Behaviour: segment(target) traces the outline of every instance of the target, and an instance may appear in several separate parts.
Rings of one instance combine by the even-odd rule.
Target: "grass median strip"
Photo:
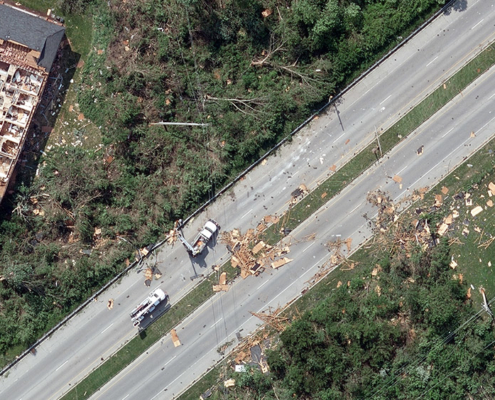
[[[438,111],[483,73],[495,64],[495,46],[491,45],[471,61],[385,132],[380,137],[381,147],[384,155]],[[282,218],[278,224],[270,226],[265,232],[265,242],[272,244],[277,243],[282,237],[280,230],[284,222],[283,228],[294,229],[333,197],[339,193],[351,182],[378,160],[372,150],[376,147],[376,143],[372,143],[319,186],[290,210],[289,218]]]
[[[182,321],[204,302],[213,296],[212,285],[218,283],[218,277],[214,274],[206,279],[138,336],[133,339],[114,355],[65,395],[62,399],[83,399],[88,398],[166,334],[171,329]],[[495,46],[491,45],[459,71],[389,129],[380,136],[380,143],[384,154],[389,151],[397,144],[444,106],[479,76],[495,64]],[[342,190],[351,182],[378,160],[372,150],[376,145],[372,143],[312,192],[292,208],[289,216],[285,221],[285,228],[294,229],[301,223]],[[267,229],[264,235],[266,243],[275,244],[282,238],[280,233],[281,221]],[[229,262],[222,267],[222,271],[226,271],[230,280],[235,277],[238,271],[231,268]]]

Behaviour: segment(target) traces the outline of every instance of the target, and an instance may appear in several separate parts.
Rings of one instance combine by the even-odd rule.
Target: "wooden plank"
[[[252,252],[253,254],[257,254],[260,251],[265,247],[265,243],[262,241],[260,241],[253,247]]]
[[[285,257],[276,261],[275,261],[271,264],[272,268],[276,269],[292,261],[293,260],[286,257]]]
[[[471,214],[473,217],[477,215],[483,211],[483,208],[480,206],[479,206],[475,207],[475,208],[471,210]]]
[[[179,339],[175,329],[173,329],[170,331],[173,343],[175,347],[181,346],[181,343]]]
[[[213,291],[216,292],[224,291],[227,292],[229,290],[230,286],[225,284],[223,285],[213,285]]]

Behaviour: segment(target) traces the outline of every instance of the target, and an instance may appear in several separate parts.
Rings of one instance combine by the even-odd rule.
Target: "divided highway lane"
[[[395,200],[403,199],[417,189],[435,184],[495,134],[495,67],[483,76],[398,146],[390,155],[375,165],[294,231],[288,240],[292,241],[290,256],[294,261],[277,270],[270,270],[259,276],[237,281],[227,293],[219,293],[176,329],[183,345],[175,349],[168,335],[92,397],[94,399],[170,399],[179,394],[194,380],[221,358],[216,349],[230,340],[237,344],[236,332],[244,336],[253,331],[261,321],[251,315],[250,311],[258,312],[283,305],[299,295],[308,281],[331,255],[324,244],[338,236],[345,238],[352,237],[353,250],[372,235],[364,216],[376,217],[376,210],[366,202],[367,193],[379,189],[386,191]],[[305,242],[303,238],[316,232],[316,239],[312,242]],[[391,179],[393,175],[402,176],[402,186]],[[418,157],[417,148],[424,146],[424,153]]]
[[[385,127],[393,123],[415,102],[447,78],[449,73],[458,68],[495,38],[492,23],[494,14],[492,1],[468,1],[466,10],[441,16],[347,93],[337,107],[338,117],[333,108],[296,136],[292,143],[283,147],[263,165],[258,166],[227,194],[187,227],[184,234],[190,239],[207,217],[214,217],[226,231],[237,227],[244,230],[255,225],[264,215],[277,213],[286,209],[290,194],[300,183],[305,183],[311,190],[320,181],[330,174],[329,167],[334,164],[339,167],[349,160],[355,153],[373,140],[374,126]],[[5,376],[0,379],[0,398],[19,399],[58,398],[135,334],[129,319],[130,310],[158,285],[169,293],[172,303],[176,302],[198,282],[188,279],[195,273],[209,273],[205,267],[220,263],[227,258],[225,247],[218,245],[210,249],[206,257],[193,264],[181,245],[177,244],[174,248],[164,247],[158,256],[158,265],[164,274],[159,282],[153,282],[152,288],[144,287],[142,275],[134,271],[113,287],[39,347],[36,356],[28,356],[19,363]],[[106,301],[114,298],[114,309],[107,310]]]

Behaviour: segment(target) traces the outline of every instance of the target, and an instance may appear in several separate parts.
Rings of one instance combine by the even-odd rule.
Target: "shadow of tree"
[[[445,10],[444,14],[449,16],[452,11],[461,12],[466,10],[467,8],[467,0],[457,0],[449,7]]]

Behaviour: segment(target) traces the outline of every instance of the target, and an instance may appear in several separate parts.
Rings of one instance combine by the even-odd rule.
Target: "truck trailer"
[[[156,307],[159,304],[163,301],[168,297],[166,293],[161,289],[157,288],[149,294],[149,296],[138,305],[130,314],[131,320],[135,327],[139,326],[141,322],[147,314],[151,313]]]

